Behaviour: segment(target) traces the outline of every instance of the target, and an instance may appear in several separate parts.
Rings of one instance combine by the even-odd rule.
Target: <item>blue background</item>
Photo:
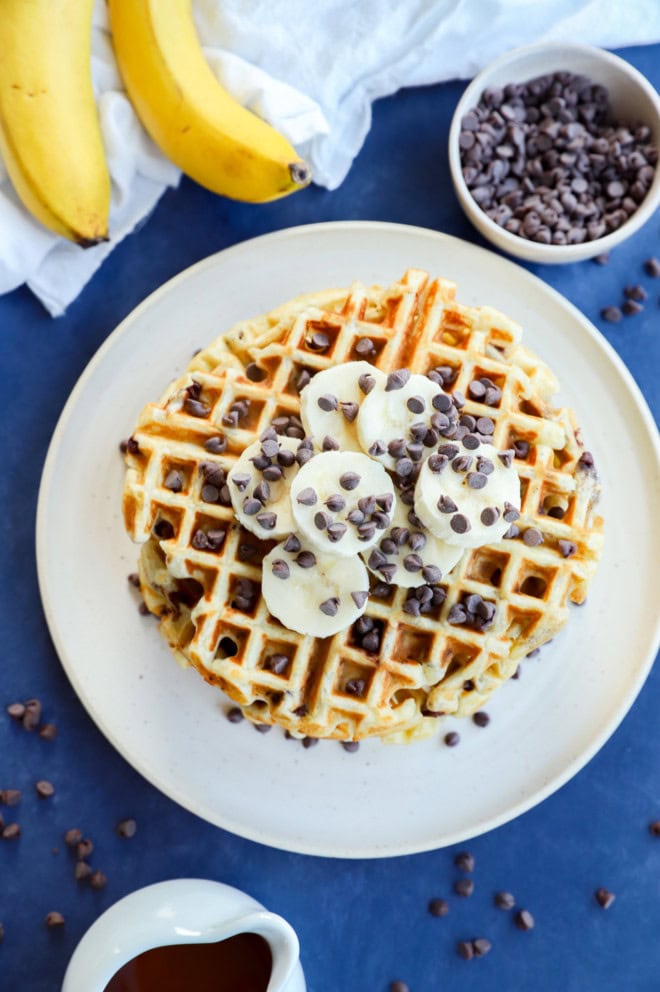
[[[3,388],[1,558],[0,787],[24,790],[21,805],[0,811],[23,827],[20,840],[0,842],[0,917],[6,932],[0,947],[0,990],[58,990],[70,954],[87,927],[112,902],[140,885],[175,876],[203,876],[236,885],[288,919],[299,934],[309,992],[387,992],[392,979],[406,980],[412,992],[451,990],[577,992],[591,989],[642,992],[660,989],[660,840],[650,836],[648,822],[660,818],[660,740],[658,734],[658,665],[623,724],[591,763],[557,794],[512,823],[457,848],[381,861],[336,861],[278,852],[223,832],[175,805],[139,776],[107,743],[77,700],[56,657],[40,607],[34,556],[34,518],[42,464],[61,408],[89,359],[118,322],[154,289],[198,259],[247,238],[288,226],[332,219],[376,219],[421,225],[483,244],[463,216],[450,186],[446,149],[449,122],[464,83],[404,91],[375,105],[372,130],[346,181],[335,193],[313,188],[269,206],[240,205],[212,195],[186,180],[164,197],[147,223],[117,248],[64,317],[53,322],[25,288],[0,299],[0,348]],[[660,396],[660,281],[644,274],[643,260],[660,253],[658,215],[637,236],[614,252],[607,267],[588,261],[568,267],[529,267],[581,308],[597,325],[630,368],[657,418]],[[95,891],[74,881],[72,857],[62,844],[62,832],[76,825],[96,843],[91,863],[109,876],[106,890]],[[58,724],[58,739],[51,743],[22,730],[3,712],[6,703],[37,696],[44,703],[44,718]],[[623,286],[641,281],[650,292],[644,313],[609,326],[598,316],[603,306],[620,303]],[[454,854],[463,847],[475,854],[475,894],[467,900],[452,895]],[[509,889],[537,920],[533,932],[518,932],[510,915],[493,908],[492,895],[497,889]],[[658,85],[660,81],[660,45],[620,52]],[[456,956],[455,941],[482,935],[494,943],[490,955],[467,963]],[[449,897],[451,914],[439,920],[426,911],[429,898]],[[116,836],[116,822],[127,815],[136,818],[138,831],[130,841]],[[598,886],[611,888],[617,899],[606,913],[593,900]],[[55,783],[55,797],[39,801],[32,784],[42,777]],[[43,916],[55,908],[67,918],[63,929],[47,930]]]

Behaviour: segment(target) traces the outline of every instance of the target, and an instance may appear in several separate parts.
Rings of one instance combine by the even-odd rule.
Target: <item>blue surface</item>
[[[591,989],[642,992],[660,989],[660,840],[649,836],[648,822],[660,818],[659,666],[655,667],[637,701],[612,739],[580,774],[540,806],[510,824],[464,845],[476,856],[475,895],[465,900],[452,895],[455,848],[383,861],[331,861],[275,851],[218,830],[175,805],[142,779],[106,742],[74,695],[54,652],[39,604],[34,555],[34,520],[40,472],[56,419],[73,385],[98,346],[129,311],[168,278],[204,256],[249,237],[288,226],[331,219],[378,219],[421,225],[483,243],[463,217],[451,188],[445,154],[449,122],[463,83],[405,91],[376,105],[372,131],[346,182],[334,193],[314,188],[270,206],[238,205],[214,196],[186,181],[166,194],[147,224],[118,247],[64,318],[53,322],[25,289],[0,299],[0,347],[4,391],[3,469],[0,475],[3,603],[0,618],[3,651],[0,679],[0,787],[23,789],[23,803],[0,813],[22,825],[20,840],[0,842],[0,917],[6,933],[0,948],[0,990],[56,991],[75,943],[103,909],[134,888],[169,877],[195,875],[235,884],[287,918],[299,933],[309,992],[387,992],[392,979],[406,980],[412,992],[478,989],[482,992],[584,992]],[[577,305],[597,324],[631,370],[657,417],[660,404],[660,281],[644,275],[643,260],[660,253],[658,216],[630,242],[615,251],[607,267],[585,262],[569,267],[529,267]],[[77,825],[96,845],[90,862],[108,875],[108,888],[97,892],[73,880],[73,859],[62,843],[63,831]],[[15,725],[3,711],[7,702],[37,696],[44,702],[44,718],[58,724],[58,740],[49,743]],[[644,314],[606,325],[598,318],[602,306],[620,302],[623,285],[640,281],[650,292]],[[492,907],[492,894],[499,889],[509,889],[537,920],[533,932],[518,932],[510,915]],[[660,45],[620,53],[660,85]],[[454,951],[457,939],[488,936],[494,947],[487,957],[465,963]],[[124,841],[115,834],[116,821],[129,815],[138,821],[136,837]],[[440,920],[427,913],[429,898],[449,897],[450,915]],[[601,885],[613,890],[617,900],[606,913],[597,906],[593,893]],[[38,800],[32,784],[43,777],[55,783],[55,797]],[[53,908],[65,914],[64,929],[47,930],[43,916]]]

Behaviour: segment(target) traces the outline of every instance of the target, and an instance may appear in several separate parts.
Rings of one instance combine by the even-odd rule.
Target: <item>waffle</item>
[[[224,691],[257,724],[279,724],[294,735],[356,740],[373,735],[399,740],[423,736],[438,728],[438,715],[472,715],[515,670],[523,657],[555,636],[568,617],[570,603],[582,604],[602,550],[602,520],[595,512],[600,484],[572,412],[551,406],[559,384],[547,366],[521,343],[521,326],[490,307],[467,307],[455,301],[455,284],[412,269],[389,288],[354,286],[300,297],[265,316],[239,323],[194,357],[187,373],[144,409],[128,445],[123,511],[128,534],[142,546],[139,569],[143,595],[176,659]],[[258,539],[237,524],[223,479],[242,451],[274,422],[278,432],[300,437],[299,390],[319,369],[363,358],[387,372],[403,367],[437,377],[447,391],[466,396],[463,414],[492,418],[497,449],[513,448],[521,487],[521,516],[503,541],[465,552],[459,563],[439,585],[407,590],[373,579],[366,613],[348,629],[325,639],[296,634],[270,615],[260,591],[261,561],[275,543]],[[484,630],[468,607],[475,594],[496,608],[491,625]]]

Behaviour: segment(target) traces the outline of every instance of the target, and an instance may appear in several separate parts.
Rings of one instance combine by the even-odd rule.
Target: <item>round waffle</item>
[[[441,714],[471,715],[515,671],[522,657],[552,638],[568,619],[569,603],[582,603],[599,560],[603,522],[595,511],[600,485],[571,410],[551,406],[559,384],[546,365],[520,343],[521,326],[490,307],[466,307],[455,300],[455,284],[410,269],[400,281],[385,289],[360,285],[299,297],[267,315],[238,324],[193,358],[188,372],[143,411],[128,444],[123,510],[128,534],[142,546],[139,569],[143,594],[176,658],[225,691],[254,722],[279,724],[295,735],[356,740],[373,734],[398,740],[432,733]],[[452,571],[437,584],[402,589],[373,577],[366,612],[350,628],[324,639],[289,631],[269,613],[261,591],[261,561],[276,542],[259,539],[238,525],[225,478],[243,450],[270,427],[291,438],[303,438],[299,394],[316,372],[351,361],[368,361],[386,373],[402,368],[429,375],[447,391],[466,398],[460,414],[493,421],[492,443],[500,450],[513,449],[521,490],[521,515],[502,541],[466,551]],[[490,620],[486,625],[477,607],[483,600]]]

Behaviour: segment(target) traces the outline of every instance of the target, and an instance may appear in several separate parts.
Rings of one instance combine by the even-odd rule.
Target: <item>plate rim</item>
[[[645,683],[660,647],[660,613],[656,618],[651,648],[633,681],[614,709],[612,716],[587,747],[569,761],[562,770],[542,783],[528,795],[499,814],[481,819],[468,831],[456,831],[445,838],[414,843],[400,843],[372,851],[299,842],[286,842],[251,825],[239,824],[209,811],[201,812],[199,804],[182,794],[176,784],[164,784],[162,779],[141,756],[133,754],[109,728],[81,685],[70,662],[48,591],[45,539],[46,516],[56,463],[62,440],[81,394],[107,354],[153,304],[208,267],[212,268],[220,258],[247,251],[256,242],[285,240],[314,232],[365,231],[406,234],[446,243],[458,243],[510,267],[535,290],[547,294],[577,321],[623,380],[645,430],[646,440],[660,470],[660,442],[652,413],[632,374],[613,347],[586,316],[557,290],[516,262],[496,252],[465,239],[424,227],[385,221],[342,220],[313,223],[283,228],[235,243],[188,266],[153,290],[129,312],[109,334],[85,365],[59,414],[43,465],[38,494],[35,528],[35,549],[38,585],[42,607],[57,656],[67,678],[88,715],[106,739],[128,764],[165,796],[203,820],[240,837],[278,850],[313,856],[350,859],[373,859],[414,854],[440,849],[492,831],[531,810],[560,789],[588,764],[615,732],[633,705]]]

